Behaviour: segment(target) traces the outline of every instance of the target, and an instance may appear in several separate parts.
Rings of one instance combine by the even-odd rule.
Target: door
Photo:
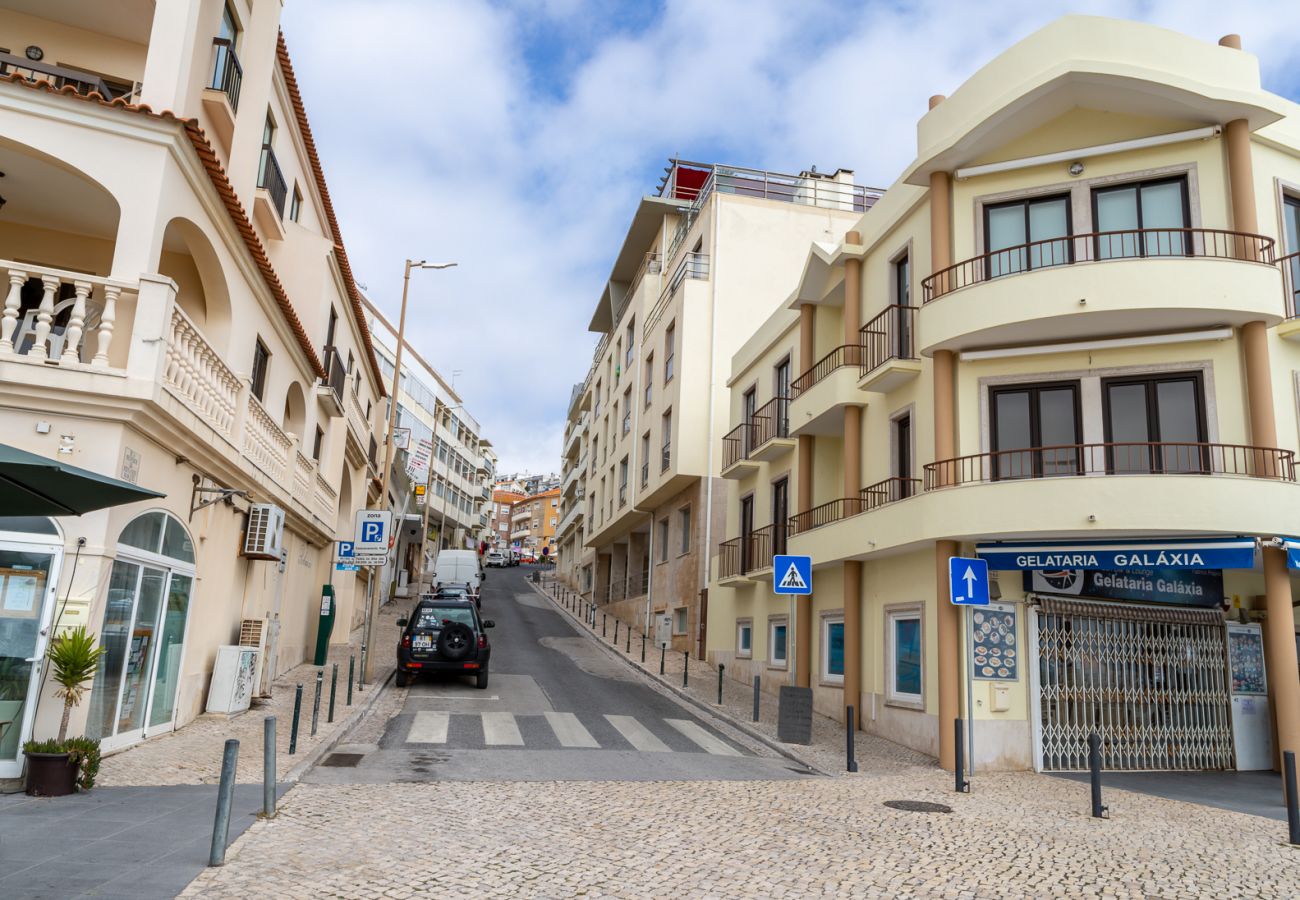
[[[1078,474],[1081,466],[1079,441],[1080,423],[1078,383],[1069,382],[999,388],[991,391],[991,431],[994,479],[1033,478]]]
[[[754,526],[754,499],[752,494],[742,498],[740,506],[741,552],[741,573],[748,572],[753,568],[753,559],[752,534]]]
[[[910,415],[905,415],[895,421],[896,455],[896,469],[898,480],[898,491],[887,497],[889,501],[910,497],[913,489],[912,446],[912,432]]]
[[[743,437],[743,454],[747,459],[756,443],[755,439],[757,426],[755,419],[757,409],[755,388],[751,388],[743,394],[742,407],[742,421],[745,427],[742,433]]]
[[[54,586],[57,581],[61,547],[28,544],[0,542],[0,778],[20,778],[23,770],[22,743],[30,739],[41,675],[40,662],[46,651],[46,634],[53,609]]]
[[[772,518],[773,528],[772,551],[773,555],[784,555],[786,551],[786,532],[789,515],[788,508],[788,478],[782,478],[772,484]]]
[[[1190,223],[1186,179],[1179,178],[1135,183],[1095,190],[1093,194],[1093,213],[1097,233],[1095,250],[1097,259],[1181,255],[1191,252],[1187,229]]]
[[[1195,372],[1135,379],[1107,379],[1102,382],[1109,470],[1114,473],[1171,472],[1211,472],[1208,449],[1202,445],[1205,439],[1205,424],[1200,376]]]
[[[1068,194],[985,206],[985,229],[987,277],[992,278],[1021,271],[1070,263],[1073,258],[1071,239],[1070,202]]]
[[[106,651],[95,679],[87,731],[90,736],[99,738],[104,749],[112,749],[143,739],[155,664],[158,654],[158,633],[167,587],[167,570],[120,558],[113,563],[100,637],[101,645]]]
[[[776,421],[774,425],[774,436],[782,438],[788,437],[788,409],[791,377],[790,360],[787,356],[774,367],[773,396],[776,402],[775,407]]]

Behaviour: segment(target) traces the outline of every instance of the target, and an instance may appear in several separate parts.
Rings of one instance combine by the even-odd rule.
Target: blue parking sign
[[[775,555],[773,561],[773,591],[779,595],[808,595],[812,594],[811,563],[811,556]]]

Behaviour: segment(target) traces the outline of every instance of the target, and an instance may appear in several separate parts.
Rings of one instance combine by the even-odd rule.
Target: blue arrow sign
[[[773,561],[773,590],[776,595],[808,595],[812,593],[811,556],[775,555]]]
[[[954,605],[988,605],[990,601],[988,565],[983,559],[950,557],[949,564],[950,599]]]

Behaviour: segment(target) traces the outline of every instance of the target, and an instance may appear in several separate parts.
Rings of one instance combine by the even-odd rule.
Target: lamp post
[[[387,506],[387,491],[391,469],[393,449],[393,434],[396,420],[403,353],[409,282],[412,269],[445,269],[453,267],[458,263],[431,263],[406,259],[405,264],[403,286],[396,343],[395,358],[384,447],[384,463],[381,475],[381,489],[379,497],[379,509]],[[374,671],[372,634],[374,622],[378,615],[379,596],[375,589],[376,578],[372,577],[369,583],[364,645],[366,649],[362,676],[365,681],[372,681]]]

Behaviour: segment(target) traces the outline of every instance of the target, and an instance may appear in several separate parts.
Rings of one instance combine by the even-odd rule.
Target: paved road
[[[438,677],[421,679],[409,688],[387,688],[406,694],[399,712],[388,720],[378,744],[343,744],[303,780],[320,784],[464,780],[590,780],[773,779],[802,777],[804,773],[784,758],[747,740],[661,690],[568,623],[568,619],[526,582],[532,570],[523,567],[491,571],[483,590],[483,616],[494,621],[490,686],[480,692],[469,678]]]

